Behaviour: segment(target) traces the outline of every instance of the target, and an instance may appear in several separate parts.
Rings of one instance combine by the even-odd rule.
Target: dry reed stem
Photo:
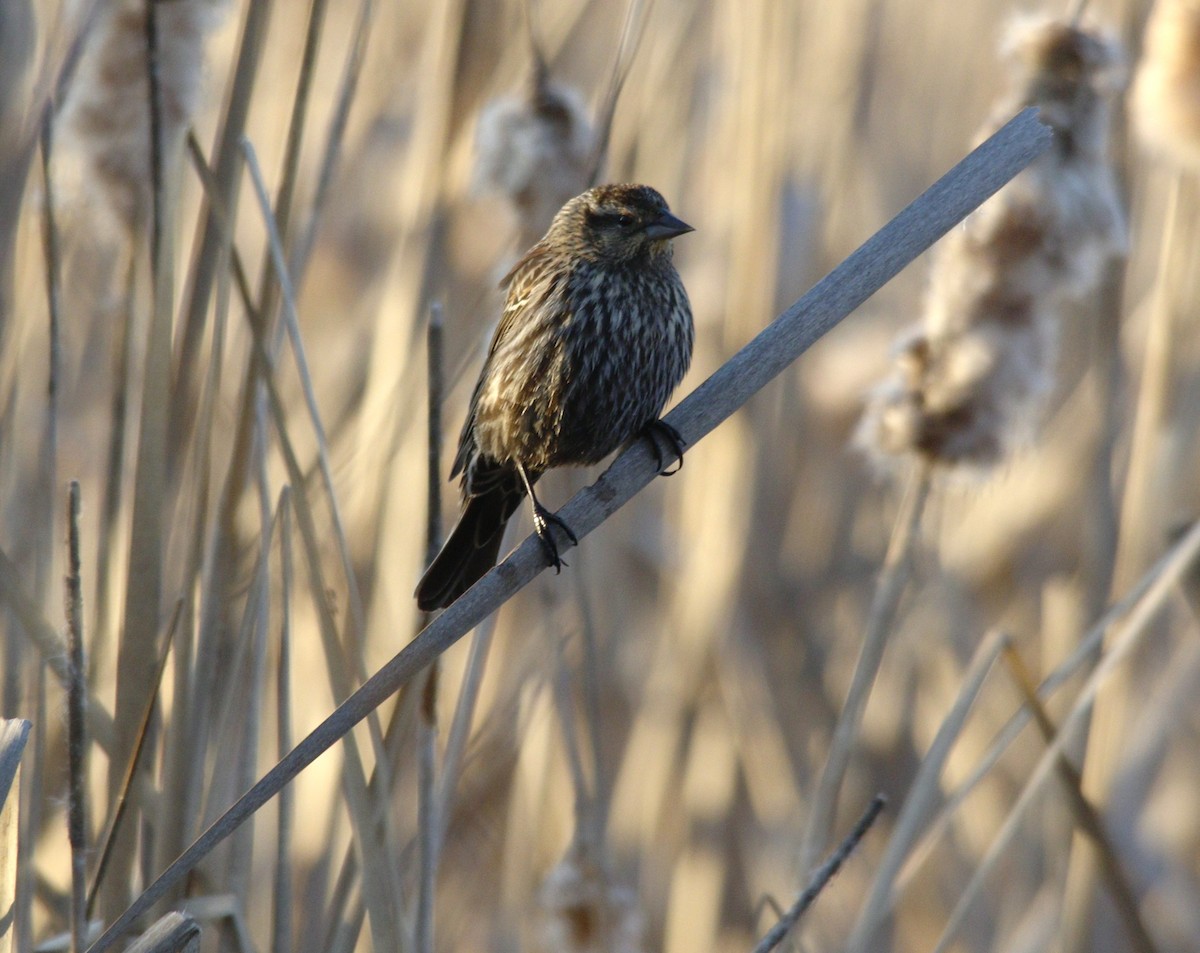
[[[1100,814],[1083,793],[1081,774],[1065,754],[1059,754],[1056,767],[1068,796],[1068,801],[1077,826],[1093,843],[1099,858],[1101,870],[1127,931],[1131,948],[1141,953],[1155,953],[1157,948],[1148,931],[1139,910],[1137,899],[1124,871]],[[1028,668],[1014,645],[1010,642],[1004,646],[1003,659],[1046,744],[1053,744],[1058,730],[1038,698],[1035,683]]]
[[[293,744],[291,717],[291,664],[293,567],[291,489],[285,486],[281,492],[279,505],[280,527],[278,536],[281,554],[281,596],[276,683],[276,758],[283,757]],[[292,838],[295,811],[293,790],[289,788],[279,793],[276,835],[276,855],[272,909],[271,953],[293,953],[292,922],[294,907],[293,899]]]
[[[306,406],[317,443],[317,461],[333,524],[334,538],[341,561],[344,580],[348,590],[349,617],[345,632],[347,656],[356,664],[359,677],[363,677],[361,637],[366,628],[363,604],[350,554],[344,524],[333,481],[328,437],[319,410],[300,330],[294,292],[286,261],[283,238],[272,212],[264,180],[252,144],[244,138],[240,142],[248,172],[256,194],[269,241],[270,257],[274,264],[275,278],[283,303],[282,318],[290,343]],[[258,321],[265,324],[269,319],[269,315],[258,308]]]
[[[311,591],[317,608],[328,677],[335,697],[344,697],[352,691],[347,661],[361,669],[362,658],[356,644],[362,628],[355,628],[354,612],[348,618],[347,647],[340,641],[329,592],[322,575],[318,532],[305,488],[305,480],[292,444],[283,403],[274,381],[273,364],[261,319],[249,298],[249,288],[239,258],[234,251],[235,274],[253,335],[254,357],[259,369],[258,379],[265,389],[268,406],[294,493],[294,505],[308,567]],[[354,823],[355,838],[372,874],[364,882],[375,942],[381,948],[392,948],[398,941],[400,884],[397,873],[384,850],[385,844],[369,834],[377,817],[386,824],[390,815],[382,798],[371,798],[361,757],[352,736],[346,735],[346,767],[341,778]],[[373,710],[368,719],[369,736],[376,754],[377,769],[386,770],[382,733]],[[281,278],[287,275],[277,241],[272,241],[272,253],[276,255],[276,269]],[[216,196],[210,194],[215,218],[221,226],[227,221]],[[306,367],[298,334],[292,340],[301,371]],[[269,226],[270,214],[258,177],[259,202]],[[320,437],[324,430],[318,415],[314,417],[314,428]],[[334,506],[331,476],[326,486]],[[211,177],[202,176],[203,183],[209,184]],[[247,158],[253,154],[246,143]],[[310,404],[310,413],[316,415],[315,407]],[[285,293],[285,304],[291,297]]]
[[[1174,162],[1194,170],[1200,167],[1200,5],[1193,0],[1156,0],[1146,23],[1143,55],[1139,64],[1131,93],[1130,111],[1139,136],[1151,150],[1162,153]]]
[[[612,796],[612,782],[604,768],[602,744],[602,673],[598,632],[585,570],[581,566],[575,572],[576,596],[582,628],[583,661],[582,676],[584,699],[583,707],[588,737],[593,785],[591,812],[589,822],[591,829],[587,835],[594,843],[602,843],[606,836]]]
[[[144,743],[148,736],[150,723],[158,697],[162,678],[178,627],[183,604],[181,599],[176,604],[161,647],[156,654],[157,661],[151,684],[151,691],[145,702],[135,737],[134,747],[126,764],[112,803],[111,816],[100,839],[95,870],[87,897],[87,918],[92,916],[100,888],[107,872],[117,834],[121,827],[137,775]]]
[[[770,953],[796,925],[836,874],[845,861],[857,847],[886,805],[886,798],[877,794],[852,831],[843,840],[835,852],[813,874],[808,885],[795,902],[784,914],[778,924],[754,947],[754,953]]]
[[[56,217],[56,192],[51,171],[53,148],[53,124],[48,110],[42,122],[40,152],[42,161],[43,211],[43,247],[49,323],[48,332],[48,374],[43,438],[40,450],[39,478],[46,501],[45,525],[52,528],[56,525],[54,500],[58,481],[57,471],[61,364],[62,290],[61,242]]]
[[[280,236],[280,245],[289,250],[294,249],[293,212],[294,197],[300,170],[301,148],[315,74],[315,66],[328,6],[328,0],[311,0],[295,95],[288,123],[280,183],[273,208],[272,218]],[[276,257],[273,253],[265,258],[259,286],[258,312],[268,325],[272,322],[280,293],[283,289],[281,278],[274,270]],[[298,284],[301,275],[291,271]]]
[[[918,458],[913,465],[874,592],[854,673],[831,739],[828,756],[812,801],[800,852],[800,870],[809,870],[829,842],[836,825],[837,802],[845,774],[855,749],[864,713],[911,569],[914,547],[931,485],[931,464]]]
[[[344,680],[333,614],[326,588],[320,579],[320,561],[317,547],[315,523],[304,492],[305,481],[290,439],[282,399],[276,386],[267,341],[252,301],[249,282],[238,251],[232,247],[230,261],[236,285],[252,329],[253,360],[260,369],[255,376],[263,386],[295,497],[293,503],[310,572],[310,586],[318,612],[319,627],[331,681]],[[362,809],[363,800],[352,781],[363,772],[352,738],[348,738],[348,766],[343,774],[352,820],[353,839],[371,872],[385,871],[385,877],[371,876],[366,879],[366,906],[373,911],[372,932],[388,932],[399,919],[389,914],[389,898],[401,896],[398,889],[385,888],[384,880],[397,881],[398,874],[378,859],[380,847],[374,837],[375,817],[387,822],[387,799],[391,782],[389,778],[373,778],[365,793],[380,806],[369,819]],[[341,864],[337,893],[332,904],[339,927],[330,951],[354,945],[362,922],[364,901],[357,897],[354,910],[345,915],[345,898],[359,884],[356,854],[351,850]],[[227,226],[225,211],[214,198],[212,173],[193,143],[192,156],[199,177],[209,192],[213,214],[222,227]],[[376,770],[387,775],[387,742],[380,738],[372,714],[372,739],[377,752]]]
[[[1171,283],[1171,254],[1180,230],[1181,171],[1174,171],[1169,190],[1142,365],[1130,445],[1128,468],[1122,493],[1113,582],[1114,591],[1122,591],[1147,560],[1165,534],[1164,518],[1177,491],[1169,468],[1163,465],[1172,391],[1177,387],[1178,316]],[[1100,805],[1106,803],[1109,786],[1123,751],[1122,738],[1127,715],[1131,682],[1123,672],[1106,691],[1084,742],[1083,791]],[[1104,862],[1093,841],[1076,838],[1072,849],[1065,903],[1070,940],[1066,953],[1082,953],[1088,944],[1098,869]]]
[[[156,31],[159,9],[153,4],[144,11],[151,164],[150,173],[149,215],[151,224],[150,267],[152,303],[145,352],[122,629],[117,652],[117,686],[114,716],[117,734],[108,777],[109,799],[117,799],[126,764],[135,763],[134,750],[140,747],[139,730],[146,703],[157,695],[158,681],[154,671],[161,617],[167,531],[168,431],[171,388],[171,348],[175,285],[175,227],[179,202],[181,128],[168,130],[165,123],[166,102],[159,99],[172,91],[166,84],[173,61],[166,50],[159,50]],[[110,864],[114,867],[103,912],[107,920],[129,901],[127,892],[136,863],[134,829],[115,827]],[[175,45],[169,53],[180,54],[184,48]]]
[[[426,671],[422,692],[418,730],[418,826],[419,878],[415,924],[416,953],[434,953],[434,900],[441,842],[437,792],[437,706],[439,682],[439,663],[435,662]],[[440,463],[442,445],[441,408],[443,396],[443,329],[441,304],[434,304],[430,310],[426,336],[427,366],[427,438],[426,565],[433,561],[441,545],[441,486]],[[427,624],[429,615],[422,613],[422,622]]]
[[[372,22],[373,0],[360,0],[353,36],[344,66],[334,109],[321,155],[314,193],[309,208],[307,220],[293,245],[293,252],[290,262],[291,272],[299,283],[305,274],[337,166],[344,145],[346,128],[360,79]]]
[[[201,928],[191,916],[177,912],[169,912],[160,919],[135,942],[127,948],[126,953],[199,953]]]
[[[1027,109],[950,171],[782,315],[675,409],[668,419],[693,446],[895,274],[1050,145],[1050,133]],[[446,649],[545,568],[537,540],[530,538],[371,678],[244,795],[157,878],[90,949],[97,953],[111,946],[144,910],[295,776]],[[625,451],[595,484],[575,496],[560,512],[582,539],[655,478],[657,470],[649,450],[640,444]],[[255,346],[264,361],[261,329],[257,329]],[[278,398],[266,374],[273,412]]]
[[[898,814],[885,851],[877,865],[873,885],[844,948],[847,953],[861,953],[874,948],[880,928],[893,910],[898,892],[896,882],[903,865],[911,853],[935,801],[941,794],[941,774],[991,670],[1007,643],[1007,637],[996,629],[980,642],[965,672],[958,695],[939,727],[921,762]]]
[[[1038,698],[1044,701],[1087,666],[1094,666],[1109,633],[1155,590],[1161,599],[1168,592],[1157,584],[1166,573],[1173,573],[1180,560],[1187,564],[1188,541],[1184,539],[1177,543],[1120,599],[1114,602],[1086,632],[1070,656],[1058,665],[1038,686]],[[950,825],[966,799],[991,772],[1012,743],[1031,719],[1028,708],[1023,705],[1000,730],[984,755],[969,775],[948,798],[946,804],[914,849],[910,851],[898,878],[898,892],[902,892],[929,858],[936,843],[948,834]]]
[[[476,628],[472,640],[462,682],[460,686],[443,759],[442,776],[438,792],[439,848],[445,839],[452,811],[454,794],[461,771],[490,649],[494,639],[497,615],[492,615]]]
[[[305,482],[288,431],[286,414],[276,385],[261,326],[253,323],[255,355],[262,368],[261,381],[266,390],[271,415],[294,493],[294,505],[309,575],[310,592],[317,607],[322,646],[325,654],[327,674],[335,697],[343,697],[352,692],[345,648],[338,637],[334,614],[322,575],[318,531],[305,489]],[[398,874],[384,850],[389,838],[377,839],[373,834],[378,819],[386,823],[390,815],[382,795],[372,796],[368,788],[362,759],[353,736],[345,734],[346,765],[342,775],[343,788],[354,823],[355,840],[372,875],[363,880],[375,943],[388,950],[398,943],[400,886]],[[386,770],[382,735],[373,709],[369,723],[369,736],[375,750],[377,770]],[[351,660],[361,664],[361,655]],[[246,300],[247,314],[253,314]]]
[[[935,949],[935,953],[944,953],[951,945],[969,910],[1004,851],[1012,842],[1022,820],[1056,767],[1059,758],[1068,747],[1078,742],[1082,730],[1087,727],[1099,691],[1149,630],[1153,621],[1178,582],[1200,556],[1200,522],[1192,525],[1185,537],[1156,568],[1144,593],[1109,635],[1106,650],[1080,692],[1053,742],[1048,745],[1037,765],[1027,778],[1020,794],[985,853],[978,863],[951,914]]]
[[[45,790],[47,735],[45,728],[49,723],[47,707],[47,680],[44,668],[38,665],[34,670],[31,682],[26,688],[25,704],[32,712],[33,733],[30,746],[22,763],[22,806],[18,820],[19,830],[18,839],[16,885],[16,901],[12,909],[16,924],[15,949],[20,953],[32,947],[34,906],[37,883],[35,866],[36,844],[35,832],[40,829],[49,806],[33,793]]]
[[[83,607],[80,547],[80,487],[77,481],[71,480],[68,493],[68,564],[65,595],[69,656],[72,676],[68,692],[68,733],[69,791],[68,834],[71,853],[71,884],[70,925],[72,953],[82,953],[87,925],[86,899],[87,889],[87,842],[88,812],[86,782],[87,751],[86,722],[86,684],[83,635]]]
[[[198,363],[197,356],[209,307],[212,288],[223,265],[232,234],[226,223],[228,214],[236,209],[241,182],[239,141],[244,132],[254,94],[274,0],[256,0],[247,5],[232,82],[216,144],[212,192],[205,190],[210,203],[189,276],[186,300],[181,309],[182,317],[181,339],[175,369],[175,385],[171,415],[171,432],[181,436],[191,430],[187,425],[192,376]]]
[[[18,839],[21,810],[21,762],[32,725],[29,721],[21,719],[0,720],[0,912],[0,953],[13,953],[16,934],[20,925],[14,921],[18,900],[19,860]],[[25,851],[33,849],[30,844]]]
[[[0,547],[0,603],[16,617],[18,631],[29,639],[37,649],[42,661],[65,691],[70,684],[71,678],[67,644],[58,631],[47,622],[23,583],[19,569],[8,554]],[[90,694],[87,709],[88,729],[93,740],[107,753],[111,755],[115,730],[112,717],[99,699]]]

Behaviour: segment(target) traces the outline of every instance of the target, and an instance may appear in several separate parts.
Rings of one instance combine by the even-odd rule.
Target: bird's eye
[[[631,213],[609,210],[596,210],[588,210],[586,217],[587,221],[592,227],[603,230],[612,230],[629,231],[637,225],[637,217]]]

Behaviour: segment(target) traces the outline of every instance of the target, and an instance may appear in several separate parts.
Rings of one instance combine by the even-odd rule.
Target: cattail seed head
[[[542,885],[539,895],[541,918],[541,948],[552,953],[641,953],[642,924],[634,893],[627,888],[612,883],[604,864],[591,856],[593,852],[574,844],[562,860],[553,868]]]
[[[1011,78],[983,132],[984,138],[1021,108],[1034,104],[1055,133],[1055,144],[943,240],[935,250],[921,324],[906,333],[897,349],[892,374],[871,394],[857,438],[882,463],[916,454],[942,466],[980,470],[996,463],[1033,434],[1053,385],[1062,305],[1093,291],[1106,264],[1124,249],[1125,226],[1115,182],[1105,154],[1110,98],[1120,87],[1122,57],[1116,44],[1071,25],[1045,18],[1023,18],[1008,32],[1003,47]]]
[[[522,245],[530,244],[543,234],[560,207],[588,187],[596,136],[581,96],[574,89],[552,82],[544,69],[538,68],[524,97],[501,97],[490,102],[481,113],[476,130],[475,182],[480,190],[502,194],[512,204],[521,221]]]
[[[1137,132],[1148,147],[1163,154],[1180,164],[1200,169],[1200,0],[1157,0],[1147,23],[1142,57],[1137,69],[1131,96],[1131,112]]]
[[[147,4],[142,0],[120,0],[107,6],[96,25],[62,110],[62,143],[80,159],[80,187],[128,228],[144,220],[152,182],[147,52]],[[225,9],[225,0],[177,0],[154,4],[164,147],[172,150],[180,141],[197,107],[201,90],[204,39]]]

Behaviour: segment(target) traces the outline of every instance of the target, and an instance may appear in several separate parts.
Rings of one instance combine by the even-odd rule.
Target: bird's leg
[[[533,485],[523,465],[518,463],[516,467],[532,504],[534,528],[549,565],[555,569],[556,573],[561,572],[561,568],[567,565],[560,557],[557,546],[549,529],[550,523],[558,526],[574,545],[578,545],[578,539],[567,523],[540,503],[533,489]]]
[[[654,419],[643,428],[642,433],[649,442],[655,457],[658,473],[662,476],[671,476],[678,472],[682,467],[686,442],[676,428],[661,419]],[[664,444],[671,452],[678,465],[673,469],[664,469]]]

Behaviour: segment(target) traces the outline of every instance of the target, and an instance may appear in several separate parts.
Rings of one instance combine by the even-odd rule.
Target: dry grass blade
[[[288,127],[281,180],[274,208],[274,220],[282,239],[281,244],[290,244],[293,200],[299,173],[301,147],[315,73],[315,66],[329,0],[313,0],[310,6],[297,87]],[[282,287],[273,273],[274,257],[269,255],[264,265],[258,300],[260,314],[266,316],[273,315],[278,293]]]
[[[360,78],[372,21],[373,5],[371,0],[361,0],[350,49],[344,69],[335,108],[326,139],[308,219],[294,247],[291,263],[292,272],[298,280],[304,275],[316,234],[343,147],[348,119]]]
[[[189,916],[176,912],[170,912],[159,920],[133,944],[128,947],[126,953],[196,953],[200,945],[200,926]]]
[[[606,160],[614,116],[620,95],[633,63],[653,7],[653,0],[630,0],[623,26],[610,77],[610,82],[597,116],[595,142],[588,181],[590,185],[597,185]]]
[[[799,921],[849,857],[881,813],[887,801],[882,795],[877,795],[849,835],[845,838],[834,853],[814,873],[808,885],[794,904],[782,916],[779,923],[769,931],[754,949],[754,953],[770,953]]]
[[[417,953],[434,953],[434,899],[441,838],[437,794],[436,762],[437,758],[437,705],[439,681],[439,666],[436,662],[427,670],[422,692],[418,733],[418,845],[420,861],[415,933]],[[440,461],[442,445],[441,408],[443,393],[443,330],[441,305],[436,303],[430,310],[426,339],[427,353],[427,438],[426,565],[435,558],[441,541],[441,488]],[[428,622],[428,615],[422,614],[423,621]]]
[[[152,231],[151,244],[152,305],[146,342],[134,480],[134,491],[127,565],[123,620],[117,655],[117,689],[114,710],[116,737],[109,766],[108,787],[110,798],[122,797],[123,771],[135,762],[144,738],[142,718],[150,700],[156,698],[161,673],[154,670],[158,651],[167,532],[168,423],[171,388],[171,349],[174,294],[174,224],[178,202],[176,163],[164,155],[156,33],[157,10],[152,4],[146,11],[147,68],[149,72]],[[115,868],[111,894],[105,901],[106,914],[113,915],[127,900],[127,888],[135,863],[133,832],[122,832],[114,824],[110,860]]]
[[[893,909],[896,878],[918,836],[932,805],[939,794],[941,773],[991,669],[1007,642],[1004,633],[993,631],[978,647],[963,679],[963,683],[955,703],[947,714],[923,759],[898,816],[886,850],[878,865],[872,889],[845,948],[848,953],[861,953],[872,948],[876,931]]]
[[[214,190],[210,195],[210,214],[206,216],[189,283],[190,289],[185,307],[172,414],[172,432],[181,436],[189,430],[185,425],[192,373],[199,363],[196,359],[211,294],[228,240],[229,231],[225,224],[225,211],[236,207],[236,197],[241,182],[239,140],[244,131],[254,92],[274,0],[258,0],[248,5],[226,113],[218,137],[213,177]]]
[[[434,906],[439,844],[439,825],[436,794],[436,772],[437,738],[436,703],[439,667],[435,662],[427,671],[422,693],[421,714],[418,730],[418,838],[419,860],[417,905],[415,921],[415,946],[417,953],[434,953]]]
[[[319,467],[333,520],[336,541],[348,590],[351,618],[350,631],[355,639],[366,629],[362,601],[352,563],[340,509],[335,491],[329,457],[328,437],[320,414],[300,333],[293,288],[287,266],[282,237],[271,209],[265,183],[252,144],[244,137],[240,143],[267,232],[271,259],[274,265],[277,284],[282,295],[284,324],[290,340],[308,412],[317,442]],[[360,654],[358,646],[351,644],[350,649],[356,656]],[[266,314],[259,309],[259,321],[266,320]]]
[[[87,924],[86,906],[87,882],[86,858],[87,842],[86,757],[87,753],[86,722],[86,684],[83,642],[83,611],[80,546],[80,488],[77,481],[71,481],[69,488],[68,515],[68,569],[66,579],[66,597],[69,656],[72,676],[68,692],[68,755],[70,780],[69,791],[68,834],[71,853],[71,893],[70,920],[72,953],[83,951]]]
[[[236,247],[231,256],[236,282],[253,334],[254,359],[259,366],[259,378],[266,391],[267,404],[293,488],[293,505],[299,526],[310,577],[312,595],[317,608],[327,671],[335,697],[346,697],[353,691],[345,651],[338,637],[334,613],[321,568],[319,538],[314,517],[306,495],[304,478],[290,438],[284,405],[274,381],[273,365],[261,320],[249,296],[249,286]],[[400,920],[393,906],[401,895],[398,878],[380,839],[367,832],[375,830],[377,820],[387,824],[387,806],[381,801],[373,806],[360,753],[352,737],[347,737],[344,785],[354,823],[355,839],[373,874],[364,883],[376,944],[384,948],[394,948]],[[372,711],[368,726],[379,770],[387,770],[381,729]],[[279,249],[277,233],[273,233],[272,249],[282,283],[286,275]],[[260,201],[270,231],[271,216],[260,178],[255,179]],[[343,534],[339,534],[344,567],[351,587],[354,583]],[[201,157],[193,149],[192,153],[204,185],[212,183]],[[224,210],[210,192],[217,221],[225,223]],[[331,505],[336,508],[331,477],[325,469]],[[361,628],[354,628],[355,617],[352,612],[350,639],[354,643]],[[298,362],[304,361],[297,330],[295,341]],[[315,429],[323,435],[323,428],[311,403]],[[355,650],[350,661],[361,667],[361,655]],[[244,409],[254,402],[246,400]]]
[[[848,693],[835,727],[827,759],[810,811],[800,855],[800,869],[809,869],[828,842],[835,826],[837,802],[843,780],[856,744],[867,702],[881,663],[888,635],[908,579],[914,546],[931,485],[930,465],[924,461],[915,461],[873,596],[862,644]]]
[[[41,614],[35,602],[25,589],[16,566],[4,550],[0,548],[0,603],[6,606],[17,619],[19,628],[36,646],[44,662],[66,690],[70,684],[71,678],[67,644]],[[111,753],[114,734],[112,717],[99,700],[89,695],[86,708],[87,726],[92,739],[107,753]]]
[[[96,868],[87,897],[87,917],[91,917],[99,890],[107,871],[113,844],[126,810],[153,712],[157,701],[162,678],[181,616],[183,602],[177,601],[158,659],[151,683],[151,692],[145,702],[135,739],[135,743],[119,785],[112,816],[101,839]]]
[[[1096,848],[1102,872],[1128,934],[1131,948],[1139,953],[1155,953],[1156,947],[1142,918],[1136,898],[1100,816],[1083,792],[1080,772],[1065,755],[1060,753],[1056,761],[1056,769],[1063,783],[1076,824],[1092,841]],[[1045,742],[1050,745],[1055,741],[1057,730],[1046,710],[1038,698],[1035,684],[1027,667],[1016,648],[1010,643],[1004,646],[1004,661]]]
[[[1025,110],[932,186],[777,319],[678,406],[667,419],[692,447],[872,294],[1049,146],[1051,133],[1037,119],[1034,110]],[[91,948],[96,953],[108,948],[176,881],[324,751],[328,750],[403,685],[546,568],[538,539],[530,538],[433,622],[417,638],[359,688],[215,822],[144,891]],[[654,479],[658,469],[648,448],[639,444],[624,452],[597,482],[575,496],[560,513],[582,539]]]
[[[1200,523],[1195,523],[1174,551],[1171,558],[1160,563],[1152,584],[1108,640],[1109,647],[1081,691],[1058,733],[1028,777],[1020,795],[1008,814],[988,849],[975,868],[949,919],[935,948],[935,953],[945,953],[950,947],[969,910],[1000,858],[1013,840],[1022,820],[1048,779],[1056,769],[1059,757],[1068,746],[1077,743],[1081,730],[1087,726],[1098,691],[1148,630],[1149,626],[1178,582],[1200,556]]]
[[[45,418],[45,431],[41,448],[40,470],[43,492],[49,495],[47,526],[54,526],[53,494],[58,484],[57,467],[59,395],[61,368],[61,243],[55,215],[56,208],[54,183],[51,173],[51,159],[53,151],[53,127],[51,114],[48,110],[43,119],[41,140],[42,182],[44,192],[43,239],[49,320],[47,404]]]
[[[1038,699],[1046,700],[1080,671],[1095,661],[1107,633],[1132,611],[1158,583],[1165,573],[1173,573],[1180,559],[1186,559],[1187,540],[1181,540],[1149,570],[1125,596],[1113,604],[1089,629],[1069,657],[1059,664],[1038,686]],[[966,799],[991,772],[1007,749],[1028,723],[1031,717],[1027,707],[1022,706],[1000,730],[984,755],[966,779],[955,791],[916,847],[908,856],[898,880],[899,889],[903,890],[906,883],[924,864],[933,848],[947,833],[951,823]]]
[[[291,646],[292,618],[291,597],[294,576],[293,565],[291,519],[291,490],[286,486],[281,493],[279,505],[280,522],[279,538],[281,553],[281,614],[276,685],[277,725],[277,750],[280,758],[293,746],[291,722]],[[291,924],[293,912],[291,852],[290,848],[294,814],[293,792],[288,788],[279,793],[278,810],[272,940],[272,953],[290,953],[293,949]]]
[[[438,790],[438,845],[444,840],[451,813],[455,790],[460,774],[489,653],[495,633],[495,616],[477,627],[470,648],[467,664],[459,691],[443,758],[441,780]]]
[[[0,721],[0,953],[12,953],[16,933],[15,914],[17,909],[19,808],[20,804],[20,764],[32,725],[29,721],[21,719]]]

